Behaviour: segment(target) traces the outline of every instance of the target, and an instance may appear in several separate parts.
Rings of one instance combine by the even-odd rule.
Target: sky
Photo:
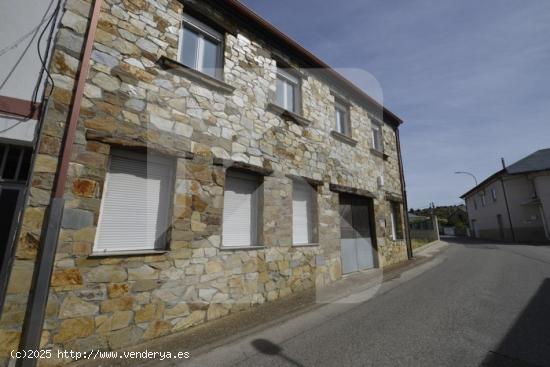
[[[459,204],[461,195],[473,187],[474,179],[466,175],[455,175],[456,170],[472,172],[480,182],[501,168],[501,156],[508,165],[539,149],[550,148],[550,1],[466,0],[347,0],[343,1],[311,0],[241,0],[249,7],[369,93],[402,119],[401,136],[409,208],[423,208],[433,202],[437,205]]]

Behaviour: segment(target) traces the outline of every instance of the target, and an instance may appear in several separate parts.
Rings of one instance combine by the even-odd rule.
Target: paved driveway
[[[352,304],[332,304],[285,322],[277,327],[264,330],[185,361],[182,365],[191,366],[340,366],[550,366],[550,247],[473,242],[449,239],[450,245],[422,268],[385,283],[377,289],[375,297]]]

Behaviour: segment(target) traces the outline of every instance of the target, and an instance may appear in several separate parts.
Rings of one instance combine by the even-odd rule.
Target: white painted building
[[[550,149],[544,149],[536,152],[494,174],[462,196],[467,206],[472,236],[478,238],[517,242],[550,242]]]
[[[47,75],[44,70],[50,58],[50,36],[54,34],[61,14],[63,0],[1,0],[0,6],[0,178],[0,295],[6,286],[10,259],[13,249],[22,206],[27,194],[27,184],[34,154],[36,150],[39,122],[44,103],[44,88]]]

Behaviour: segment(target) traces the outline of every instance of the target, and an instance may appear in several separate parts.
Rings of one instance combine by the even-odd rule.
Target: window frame
[[[482,207],[486,207],[486,198],[485,193],[481,193],[480,196],[481,203]]]
[[[497,193],[496,188],[492,188],[491,190],[491,194],[492,196],[493,202],[497,202]]]
[[[159,253],[166,252],[169,248],[173,217],[173,206],[176,171],[176,165],[175,160],[171,157],[155,153],[135,151],[121,148],[111,148],[109,155],[104,183],[102,188],[101,201],[94,241],[92,245],[92,256],[115,256],[121,254],[136,254]],[[142,161],[146,163],[155,161],[159,164],[170,166],[170,174],[168,178],[168,186],[165,191],[167,196],[168,202],[166,217],[166,222],[167,230],[163,232],[161,236],[155,240],[155,243],[152,248],[148,248],[131,250],[116,250],[98,249],[97,247],[100,235],[102,218],[104,216],[105,204],[107,197],[112,158],[114,156],[118,156],[127,159],[132,159]],[[146,159],[142,159],[145,154]],[[161,212],[159,207],[158,213]]]
[[[371,130],[372,138],[373,149],[378,152],[380,153],[384,153],[384,144],[383,125],[380,123],[376,122],[372,122],[372,126]],[[377,145],[377,137],[379,138],[379,142],[380,146],[378,148]],[[376,131],[378,131],[378,135],[377,136]]]
[[[264,247],[261,243],[262,239],[263,221],[263,212],[262,208],[263,196],[263,176],[248,171],[236,169],[227,169],[225,173],[225,179],[223,191],[224,195],[224,199],[222,211],[221,238],[221,249],[254,249]],[[225,216],[227,184],[228,178],[232,176],[239,179],[252,181],[256,183],[257,187],[255,191],[251,196],[251,202],[254,203],[250,217],[251,221],[250,228],[254,228],[254,238],[251,238],[250,244],[227,244],[224,239]]]
[[[390,211],[391,233],[391,241],[399,241],[404,239],[404,232],[402,222],[402,214],[401,203],[394,201],[390,201]]]
[[[312,246],[316,246],[319,242],[318,237],[318,194],[317,187],[313,185],[305,180],[294,179],[292,182],[292,209],[292,247]],[[306,214],[310,214],[312,218],[308,218],[308,243],[295,243],[294,220],[294,200],[295,190],[297,185],[301,185],[306,186],[309,190],[309,199],[312,205],[311,211],[307,210],[307,202],[306,205]]]
[[[301,78],[297,74],[292,72],[290,69],[286,68],[277,67],[276,80],[276,87],[275,104],[280,107],[290,112],[300,115],[302,114],[301,97]],[[292,103],[294,108],[290,110],[286,105],[288,95],[287,91],[288,85],[292,85],[294,90],[293,99]],[[279,92],[278,83],[279,79],[283,81],[285,88],[283,95],[284,100],[283,105],[279,105],[278,98]]]
[[[334,109],[335,107],[335,130],[336,132],[351,138],[352,136],[351,122],[350,109],[350,105],[339,99],[335,98]],[[339,111],[343,112],[344,118],[343,125],[344,131],[339,131],[338,120],[338,115]]]
[[[224,60],[224,54],[225,38],[224,34],[207,25],[201,21],[186,13],[184,13],[182,18],[181,27],[179,31],[178,50],[177,61],[191,69],[219,80],[223,80]],[[184,39],[184,33],[185,27],[198,34],[199,40],[197,47],[194,66],[188,65],[183,63]],[[218,49],[216,55],[216,66],[214,75],[207,74],[203,69],[204,47],[204,40],[205,38],[216,44]]]

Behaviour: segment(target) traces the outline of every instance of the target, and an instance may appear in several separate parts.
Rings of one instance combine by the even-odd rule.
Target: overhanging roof
[[[463,199],[481,188],[491,181],[503,175],[511,175],[531,173],[550,170],[550,149],[543,149],[536,152],[493,174],[476,186],[461,196]]]
[[[507,167],[508,174],[517,174],[550,170],[550,149],[543,149],[536,152],[530,155]]]

